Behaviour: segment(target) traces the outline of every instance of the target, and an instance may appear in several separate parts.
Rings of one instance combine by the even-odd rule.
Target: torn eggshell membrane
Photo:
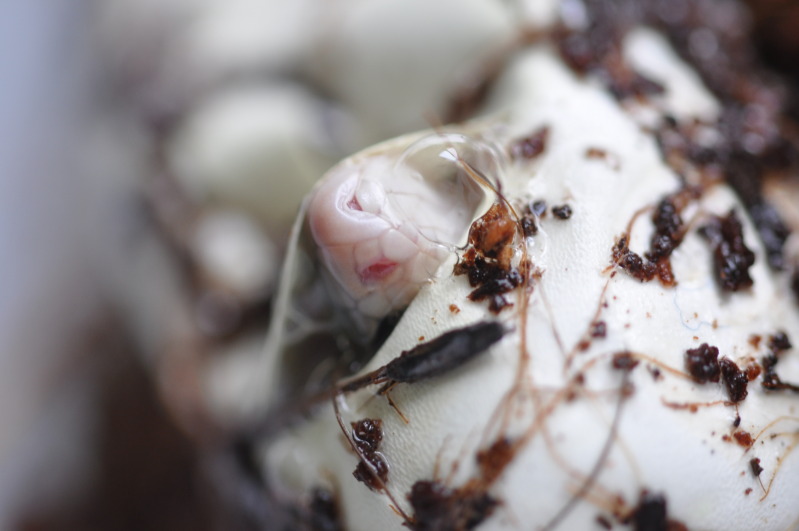
[[[209,379],[212,406],[219,417],[233,424],[258,421],[269,407],[330,386],[332,374],[347,374],[352,365],[360,365],[375,353],[375,336],[382,319],[405,308],[421,287],[432,280],[444,260],[465,243],[469,225],[493,199],[480,175],[500,175],[504,159],[487,138],[443,131],[409,135],[377,145],[340,162],[322,178],[301,208],[291,234],[263,356],[257,358],[220,360]],[[481,129],[485,134],[492,130],[487,125]]]
[[[637,280],[612,264],[613,245],[626,233],[632,250],[642,256],[653,232],[652,211],[664,197],[681,189],[680,179],[665,163],[651,135],[599,87],[575,77],[548,49],[533,48],[511,64],[493,91],[497,107],[511,110],[494,139],[509,152],[513,143],[547,126],[550,132],[545,150],[535,159],[510,161],[502,176],[502,191],[517,208],[536,200],[573,209],[569,220],[545,215],[527,247],[534,274],[508,297],[513,306],[498,316],[511,332],[482,356],[435,379],[397,385],[390,394],[402,417],[372,387],[338,395],[339,424],[331,403],[314,410],[312,417],[262,444],[260,455],[273,495],[288,504],[308,507],[310,493],[320,488],[334,496],[345,529],[424,529],[433,522],[459,521],[459,528],[502,529],[605,529],[612,524],[699,529],[791,529],[799,522],[799,418],[796,395],[764,390],[756,370],[749,371],[748,396],[732,395],[722,383],[698,383],[685,370],[686,352],[707,343],[744,369],[768,353],[767,341],[752,343],[751,336],[799,331],[799,313],[787,294],[785,276],[769,271],[763,247],[737,198],[724,184],[711,184],[682,213],[689,229],[671,257],[676,286]],[[361,373],[377,369],[415,346],[451,330],[493,318],[484,303],[469,301],[471,287],[465,277],[449,274],[459,257],[451,253],[431,282],[424,284],[387,340]],[[696,230],[712,216],[725,216],[733,209],[742,217],[743,238],[757,258],[749,270],[754,286],[732,293],[722,292],[714,278],[712,251]],[[349,428],[365,419],[379,420],[381,468],[385,481],[372,488],[352,475],[364,462],[341,437],[356,440]],[[661,39],[644,32],[669,68],[688,72]],[[799,361],[792,351],[780,354],[779,369],[783,379],[799,379]],[[345,258],[352,275],[334,274],[341,285],[361,280],[357,260]],[[712,114],[715,108],[695,98],[680,109],[665,109],[681,117],[692,104]],[[344,205],[359,197],[356,185],[340,199]],[[681,91],[709,99],[700,84]],[[686,74],[679,83],[698,83]],[[611,157],[586,156],[605,151]]]
[[[308,210],[308,221],[320,256],[334,283],[336,303],[368,319],[379,319],[406,306],[424,282],[431,279],[442,262],[464,239],[466,232],[486,194],[481,183],[474,178],[474,172],[486,172],[495,175],[499,170],[499,155],[487,144],[460,134],[434,133],[417,141],[396,158],[388,152],[341,164],[329,172],[313,193]]]

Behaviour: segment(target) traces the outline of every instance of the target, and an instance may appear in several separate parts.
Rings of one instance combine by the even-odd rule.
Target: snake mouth
[[[362,283],[366,285],[380,282],[390,275],[398,266],[398,263],[383,259],[382,259],[360,270],[358,274]]]

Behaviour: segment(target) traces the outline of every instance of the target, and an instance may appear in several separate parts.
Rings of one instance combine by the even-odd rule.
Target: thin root
[[[394,401],[390,394],[391,389],[399,382],[391,381],[382,386],[375,394],[385,396],[389,404],[403,421],[406,425],[410,423],[409,420],[400,409]]]

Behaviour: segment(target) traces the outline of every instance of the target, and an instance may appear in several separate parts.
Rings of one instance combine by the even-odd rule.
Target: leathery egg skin
[[[691,193],[662,157],[651,135],[637,124],[636,118],[597,88],[576,77],[548,50],[534,49],[519,59],[497,84],[512,109],[486,129],[493,141],[508,147],[544,127],[549,131],[544,150],[534,158],[511,161],[502,174],[501,193],[492,198],[518,226],[527,215],[537,225],[535,234],[516,233],[507,243],[514,251],[504,267],[517,269],[523,281],[501,293],[508,304],[492,312],[468,271],[482,263],[500,264],[483,249],[452,249],[430,281],[421,286],[391,334],[359,375],[374,374],[419,346],[485,321],[500,321],[507,333],[478,356],[430,379],[382,386],[342,387],[305,422],[289,428],[263,446],[259,454],[276,496],[303,505],[321,488],[335,495],[345,529],[434,529],[448,521],[453,529],[603,529],[612,526],[703,529],[793,529],[797,523],[799,415],[795,393],[769,388],[769,364],[776,359],[780,382],[799,380],[799,360],[786,338],[799,328],[799,313],[785,291],[786,277],[768,268],[765,251],[739,199],[720,182]],[[716,224],[754,257],[743,266],[752,286],[729,291],[719,286],[712,227]],[[652,236],[663,230],[664,203],[679,210],[668,264],[675,283],[664,282],[649,258]],[[720,372],[718,378],[702,379],[693,360],[697,358]],[[547,209],[537,214],[524,206],[543,201]],[[352,200],[351,189],[339,199],[344,204]],[[549,79],[546,90],[532,80]]]

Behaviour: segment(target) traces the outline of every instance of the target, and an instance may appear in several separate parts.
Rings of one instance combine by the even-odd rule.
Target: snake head
[[[459,134],[432,134],[403,149],[408,143],[401,141],[344,161],[330,171],[316,189],[309,205],[308,221],[322,261],[333,280],[341,303],[366,317],[378,319],[407,305],[424,283],[431,279],[450,251],[464,242],[468,228],[486,197],[483,186],[474,179],[474,171],[495,175],[499,170],[499,157],[488,144]]]

